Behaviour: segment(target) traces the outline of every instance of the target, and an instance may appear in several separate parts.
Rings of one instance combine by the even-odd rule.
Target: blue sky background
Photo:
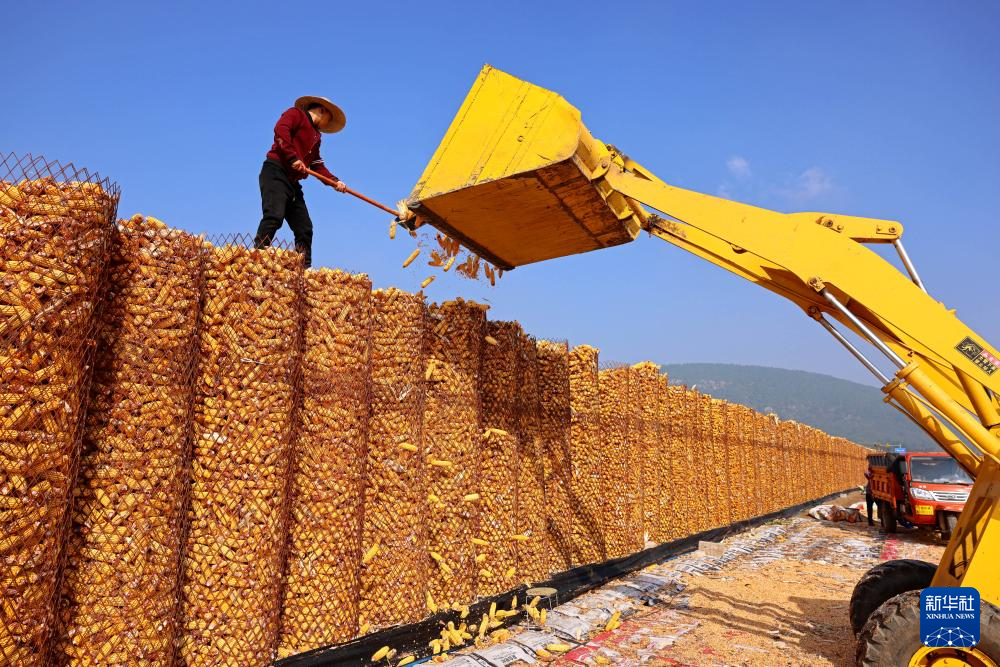
[[[994,344],[1000,342],[1000,314],[995,293],[1000,163],[1000,52],[996,40],[1000,3],[915,1],[874,3],[733,2],[251,3],[35,3],[4,12],[5,71],[0,97],[0,151],[32,152],[85,165],[117,180],[123,189],[121,214],[146,213],[196,233],[253,233],[260,216],[257,176],[277,116],[300,94],[328,95],[344,107],[348,128],[323,143],[327,162],[348,184],[390,203],[408,194],[484,62],[560,93],[580,109],[593,135],[615,144],[670,183],[785,211],[820,210],[895,219],[905,223],[907,246],[931,291]],[[604,360],[711,361],[758,364],[816,371],[868,382],[868,378],[819,328],[788,303],[653,238],[625,246],[512,271],[495,290],[455,278],[439,279],[427,290],[431,300],[463,296],[489,301],[493,319],[519,319],[533,334],[599,346]],[[412,245],[405,235],[388,240],[386,215],[312,182],[305,193],[316,225],[315,262],[370,273],[375,285],[417,289],[427,267],[399,268]]]

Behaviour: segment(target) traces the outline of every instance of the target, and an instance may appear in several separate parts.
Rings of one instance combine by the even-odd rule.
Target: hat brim
[[[315,96],[304,96],[299,98],[295,102],[295,106],[301,110],[306,111],[310,105],[315,104],[321,105],[328,110],[331,116],[329,121],[323,126],[319,128],[322,133],[335,133],[341,131],[346,125],[346,116],[342,109],[326,98]]]

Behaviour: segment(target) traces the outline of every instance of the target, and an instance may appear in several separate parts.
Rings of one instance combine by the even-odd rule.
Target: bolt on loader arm
[[[976,586],[984,599],[1000,606],[1000,585],[995,568],[1000,559],[1000,413],[1000,352],[927,293],[901,242],[903,227],[899,222],[823,213],[784,214],[668,185],[613,146],[596,140],[582,123],[580,112],[558,95],[485,65],[406,203],[420,224],[431,224],[502,269],[633,242],[642,230],[788,299],[823,326],[879,379],[888,403],[909,417],[977,479],[933,584]],[[849,328],[883,355],[891,370],[885,373],[840,332]],[[866,246],[878,243],[895,245],[906,274]]]

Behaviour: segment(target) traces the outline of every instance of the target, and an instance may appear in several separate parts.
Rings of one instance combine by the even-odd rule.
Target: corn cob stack
[[[746,520],[756,515],[756,483],[753,474],[753,412],[744,405],[736,404],[734,408],[734,420],[732,442],[736,450],[736,454],[739,460],[739,473],[740,486],[739,491],[742,495],[744,505],[739,520]]]
[[[658,496],[658,505],[652,538],[654,542],[662,543],[670,540],[673,523],[671,504],[673,468],[670,416],[670,408],[671,392],[667,375],[665,371],[657,376],[659,401],[656,421],[657,427],[657,446],[660,452],[661,469],[659,477],[660,485]]]
[[[48,637],[52,629],[58,560],[66,532],[67,507],[81,433],[83,411],[96,332],[95,303],[99,297],[108,241],[118,199],[96,183],[60,182],[47,178],[13,184],[0,182],[0,341],[4,344],[0,367],[0,517],[3,528],[0,538],[0,588],[3,592],[3,621],[0,625],[0,663],[27,667],[45,663]]]
[[[479,460],[480,529],[478,537],[486,542],[477,551],[477,596],[492,596],[514,588],[519,583],[517,563],[518,528],[517,523],[518,424],[516,399],[519,389],[519,345],[522,332],[519,324],[511,322],[488,322],[486,328],[486,344],[482,346],[481,394],[482,398],[482,442]],[[537,541],[539,536],[530,532],[524,534],[528,541]]]
[[[771,419],[766,415],[754,412],[755,426],[754,434],[755,438],[754,448],[755,480],[759,488],[768,490],[770,492],[758,494],[758,509],[754,515],[764,515],[770,512],[771,505],[777,494],[776,490],[769,486],[772,477],[768,474],[769,467],[775,463],[776,452],[773,448],[772,437],[774,425]]]
[[[337,270],[322,269],[305,271],[304,356],[302,362],[302,407],[298,414],[299,425],[294,454],[288,546],[279,648],[279,658],[352,638],[358,633],[360,563],[362,556],[363,462],[367,453],[370,387],[369,349],[371,333],[371,282],[365,274],[353,275]]]
[[[516,533],[534,537],[530,542],[519,542],[516,546],[518,572],[529,581],[542,581],[561,568],[557,546],[552,536],[547,530],[544,489],[544,463],[541,442],[540,400],[536,341],[523,333],[518,338],[519,379],[517,384],[516,405],[518,424],[518,438],[517,509],[515,517]]]
[[[624,366],[599,370],[600,409],[602,445],[601,449],[602,483],[600,496],[608,504],[602,515],[603,524],[602,529],[610,558],[618,558],[626,555],[632,551],[629,537],[631,508],[624,490],[634,469],[629,429],[631,425],[630,415],[634,408],[630,391],[631,371]]]
[[[482,432],[479,387],[481,352],[485,334],[485,306],[460,300],[429,307],[425,316],[425,343],[428,353],[425,377],[427,384],[424,418],[425,452],[429,469],[429,492],[439,500],[430,504],[429,557],[431,561],[429,591],[436,604],[458,603],[466,604],[474,600],[478,568],[475,539],[479,540],[479,504],[477,496],[481,490],[477,476]]]
[[[684,417],[686,388],[680,386],[667,386],[665,399],[666,411],[665,457],[670,461],[665,483],[667,491],[665,511],[661,522],[664,526],[663,533],[669,541],[688,535],[687,527],[691,510],[689,497],[693,488],[692,469],[688,462],[689,450],[687,444],[686,421]]]
[[[571,469],[570,489],[571,501],[576,510],[572,528],[573,532],[572,543],[578,547],[583,564],[607,560],[607,548],[600,522],[603,500],[601,492],[601,458],[600,401],[598,373],[598,349],[583,344],[570,350],[568,357],[568,376],[571,419],[569,450]]]
[[[60,597],[58,630],[53,665],[125,664],[136,660],[148,665],[171,665],[175,632],[180,539],[186,483],[186,462],[189,451],[196,328],[199,310],[203,251],[198,240],[155,219],[138,215],[119,224],[110,260],[108,299],[101,313],[98,351],[91,390]]]
[[[730,486],[726,445],[725,402],[719,399],[711,398],[709,407],[710,413],[710,445],[714,462],[713,479],[715,512],[713,515],[715,527],[731,524],[731,507]]]
[[[544,487],[547,530],[554,541],[559,555],[559,566],[562,571],[582,562],[573,542],[573,524],[575,517],[571,501],[571,484],[572,474],[569,452],[570,409],[568,367],[568,346],[564,343],[541,340],[536,344],[539,382],[541,442],[544,471]]]
[[[692,501],[692,521],[689,527],[689,534],[696,533],[706,529],[709,521],[708,515],[711,510],[709,505],[710,483],[710,470],[706,457],[705,449],[706,433],[702,397],[697,391],[691,390],[687,394],[688,405],[690,465],[693,471],[694,488]]]
[[[744,452],[741,441],[742,427],[742,405],[726,403],[726,438],[727,458],[729,462],[730,495],[732,508],[731,521],[741,521],[750,518],[750,502],[751,490],[747,484],[747,472],[744,466],[745,462],[743,456]]]
[[[652,541],[656,528],[657,515],[659,508],[659,489],[661,485],[662,453],[658,440],[659,389],[658,376],[660,367],[649,362],[642,362],[631,367],[636,378],[638,417],[635,442],[639,487],[636,496],[638,501],[641,541],[643,546]]]
[[[273,660],[278,638],[279,594],[286,523],[292,435],[301,338],[300,330],[302,259],[298,253],[275,249],[261,251],[230,245],[212,249],[206,270],[206,292],[200,330],[200,358],[195,401],[195,437],[191,482],[190,528],[185,543],[180,658],[186,666],[265,665]]]
[[[427,488],[427,467],[424,456],[423,423],[425,393],[423,331],[424,305],[422,296],[391,289],[373,291],[373,321],[371,347],[371,370],[372,398],[364,500],[362,548],[366,554],[378,550],[361,568],[360,624],[374,629],[417,621],[427,613],[425,603],[429,573],[427,546],[430,505]]]
[[[775,447],[777,451],[778,460],[781,469],[787,472],[791,476],[795,475],[794,467],[794,455],[791,450],[793,443],[793,432],[794,426],[791,421],[776,421],[777,427],[775,431]],[[772,506],[772,511],[781,507],[787,507],[794,504],[796,489],[786,488],[780,491],[778,503]],[[777,469],[772,465],[768,472],[773,484],[778,481]],[[781,485],[789,488],[794,485]]]

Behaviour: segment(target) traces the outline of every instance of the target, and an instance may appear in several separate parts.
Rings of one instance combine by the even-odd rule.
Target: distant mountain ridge
[[[672,384],[682,384],[721,399],[746,405],[761,412],[773,412],[783,419],[790,419],[816,427],[830,434],[847,438],[855,442],[868,445],[886,443],[918,451],[933,451],[938,447],[926,434],[893,408],[883,402],[884,394],[876,388],[822,374],[769,367],[705,363],[664,364]]]

